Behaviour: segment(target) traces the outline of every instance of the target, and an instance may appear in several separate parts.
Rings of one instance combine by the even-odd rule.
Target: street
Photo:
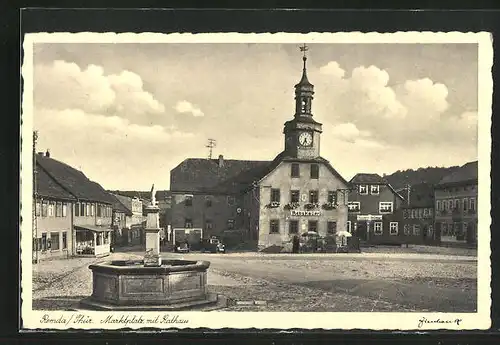
[[[211,254],[191,253],[185,254],[161,253],[164,258],[183,258],[191,260],[206,260],[211,262],[208,275],[208,287],[210,291],[224,295],[231,300],[229,307],[220,311],[306,311],[339,312],[402,311],[472,312],[477,309],[476,292],[477,261],[475,256],[423,254],[365,253],[361,254],[303,254],[299,255],[247,253]],[[100,259],[73,259],[39,263],[33,270],[33,308],[38,309],[78,309],[78,300],[91,294],[91,273],[87,266],[92,262],[128,257],[141,258],[142,252],[136,250],[124,253],[114,253],[108,257]]]

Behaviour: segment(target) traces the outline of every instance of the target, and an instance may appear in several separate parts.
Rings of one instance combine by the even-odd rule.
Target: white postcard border
[[[20,212],[22,221],[20,231],[21,255],[21,306],[22,328],[26,330],[45,329],[61,330],[76,329],[110,329],[155,327],[159,330],[173,328],[205,328],[218,329],[225,328],[246,329],[250,328],[267,329],[360,329],[383,330],[416,330],[425,331],[439,329],[461,330],[472,329],[488,329],[490,325],[491,287],[490,241],[491,139],[492,94],[493,84],[491,72],[493,60],[492,35],[488,33],[432,32],[363,33],[359,32],[296,34],[292,33],[260,34],[222,33],[192,34],[179,33],[173,34],[144,33],[38,33],[28,34],[24,37],[22,74],[24,87],[22,107],[21,139]],[[478,92],[478,159],[479,163],[478,202],[478,309],[476,313],[371,313],[269,312],[141,312],[49,311],[32,310],[32,219],[33,215],[32,194],[33,187],[32,176],[33,163],[31,158],[32,148],[33,112],[33,44],[50,42],[57,43],[233,43],[444,43],[477,43],[479,51]],[[118,324],[101,322],[109,315],[116,317],[123,315],[142,317],[143,323]],[[77,315],[84,315],[92,323],[76,323]],[[443,322],[422,324],[422,318],[429,320],[442,320]],[[43,323],[45,315],[60,322]],[[168,322],[177,316],[177,322]]]

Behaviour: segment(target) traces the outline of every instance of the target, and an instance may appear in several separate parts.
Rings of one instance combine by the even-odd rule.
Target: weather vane
[[[300,47],[300,51],[303,52],[304,56],[303,54],[303,57],[306,58],[306,52],[307,52],[309,48],[305,43],[301,46]]]

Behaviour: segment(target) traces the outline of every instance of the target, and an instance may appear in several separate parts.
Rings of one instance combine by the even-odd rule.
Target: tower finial
[[[301,46],[300,47],[300,51],[303,52],[303,68],[305,71],[306,67],[306,63],[307,57],[306,52],[307,52],[309,48],[305,43]]]

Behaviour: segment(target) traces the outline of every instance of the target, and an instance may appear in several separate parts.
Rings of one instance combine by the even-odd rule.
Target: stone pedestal
[[[145,236],[146,250],[144,258],[144,266],[149,267],[155,267],[161,265],[160,251],[160,239],[159,216],[159,208],[155,205],[148,205],[146,209],[147,218],[146,223]]]

